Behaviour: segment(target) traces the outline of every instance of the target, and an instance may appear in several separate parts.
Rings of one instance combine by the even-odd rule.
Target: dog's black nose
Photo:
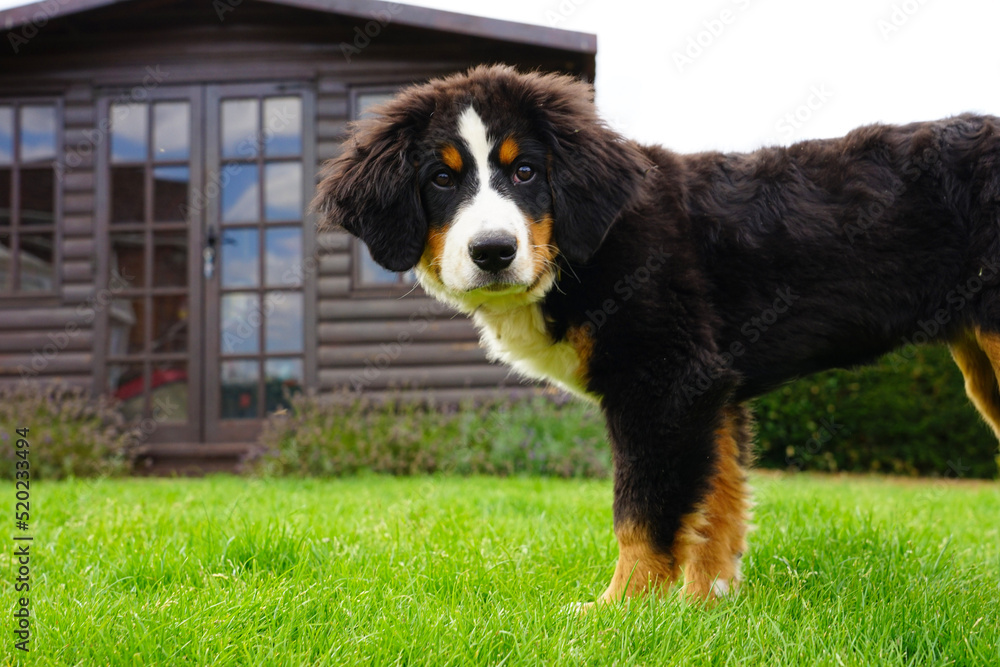
[[[477,239],[470,244],[469,249],[472,260],[481,270],[491,273],[497,273],[507,268],[514,260],[517,250],[517,239],[511,235],[503,235],[493,235]]]

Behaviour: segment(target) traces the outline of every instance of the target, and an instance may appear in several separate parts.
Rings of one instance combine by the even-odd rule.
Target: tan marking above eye
[[[519,154],[519,146],[516,140],[512,137],[507,137],[502,143],[499,149],[499,160],[502,165],[508,166],[516,160]]]
[[[456,147],[447,143],[441,149],[441,159],[443,163],[455,172],[462,172],[463,161],[460,153]]]

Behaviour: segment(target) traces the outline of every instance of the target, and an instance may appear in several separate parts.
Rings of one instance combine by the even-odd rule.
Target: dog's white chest
[[[481,309],[475,312],[473,318],[480,332],[481,340],[489,358],[509,364],[519,373],[529,378],[549,381],[574,394],[597,403],[597,397],[587,391],[584,385],[585,372],[580,354],[576,347],[567,341],[554,342],[547,330],[541,308],[537,305],[528,305],[498,313]]]

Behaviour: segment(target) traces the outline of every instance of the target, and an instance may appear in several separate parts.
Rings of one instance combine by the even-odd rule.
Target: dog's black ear
[[[337,225],[361,239],[368,247],[374,260],[388,270],[400,272],[409,270],[420,260],[427,233],[427,223],[421,202],[414,150],[416,140],[430,116],[418,99],[407,99],[405,94],[376,110],[376,117],[354,124],[352,137],[345,142],[342,154],[324,167],[313,206],[319,212],[319,226]]]
[[[597,251],[611,227],[625,209],[637,199],[643,182],[651,165],[635,144],[626,141],[599,118],[593,103],[593,89],[589,85],[566,76],[546,76],[541,110],[548,131],[551,156],[549,176],[553,200],[554,240],[561,253],[572,263],[585,263]]]

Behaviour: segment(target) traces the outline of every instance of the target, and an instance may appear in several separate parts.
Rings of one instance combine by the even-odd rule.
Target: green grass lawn
[[[33,649],[25,664],[50,665],[415,665],[658,665],[662,664],[833,665],[1000,665],[1000,488],[996,483],[953,484],[858,478],[755,476],[757,505],[743,592],[707,611],[673,598],[643,601],[578,617],[565,608],[603,592],[617,557],[610,519],[611,482],[478,478],[392,478],[369,476],[338,481],[254,480],[220,477],[198,480],[133,480],[39,484],[32,487],[32,580]],[[10,632],[3,632],[3,661],[19,660]],[[3,582],[4,609],[14,610],[13,574]],[[12,540],[2,551],[6,572],[14,572]]]

